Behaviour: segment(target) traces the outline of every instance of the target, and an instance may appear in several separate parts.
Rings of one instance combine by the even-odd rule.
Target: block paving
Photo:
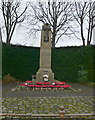
[[[15,113],[19,114],[17,113],[25,114],[29,113],[36,114],[59,114],[59,108],[60,106],[64,106],[65,112],[65,114],[87,114],[92,113],[93,115],[94,109],[94,101],[95,97],[93,96],[74,96],[72,97],[8,97],[0,99],[0,103],[2,111],[2,113]],[[95,118],[94,114],[93,117],[94,118]],[[81,115],[80,117],[82,117]]]

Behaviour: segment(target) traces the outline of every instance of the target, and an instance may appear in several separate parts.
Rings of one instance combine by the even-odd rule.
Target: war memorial
[[[51,68],[51,55],[52,57],[51,53],[52,43],[51,45],[52,39],[51,29],[49,25],[50,24],[45,23],[47,24],[45,24],[42,26],[41,35],[40,50],[39,66],[39,68],[37,72],[36,71],[35,79],[32,79],[32,81],[26,81],[26,83],[22,84],[24,83],[20,84],[19,88],[20,87],[22,91],[24,86],[28,91],[28,89],[35,90],[63,90],[67,88],[71,89],[71,85],[67,85],[66,82],[61,82],[57,80],[54,79],[54,74]]]
[[[58,119],[65,120],[75,120],[80,119],[87,120],[89,119],[94,120],[95,116],[94,112],[93,114],[94,109],[93,105],[94,101],[93,95],[92,88],[87,87],[87,88],[88,89],[84,90],[82,85],[81,84],[81,89],[78,89],[79,87],[74,86],[76,89],[73,89],[73,87],[65,82],[66,81],[62,82],[55,80],[53,70],[52,72],[51,65],[51,30],[49,25],[48,24],[44,24],[42,27],[41,34],[41,38],[40,55],[39,62],[40,62],[38,71],[36,72],[35,79],[30,80],[32,81],[27,80],[26,82],[19,84],[16,88],[11,91],[6,95],[2,98],[2,114],[1,120],[7,120],[11,119],[16,120],[14,119],[23,120],[33,120],[31,119],[38,120],[43,120],[41,119],[48,120],[60,120]]]
[[[48,82],[46,81],[53,82],[54,82],[54,74],[51,69],[51,29],[49,25],[47,24],[46,24],[42,26],[41,36],[41,40],[40,55],[40,67],[37,73],[36,74],[36,80],[41,82],[45,81]]]

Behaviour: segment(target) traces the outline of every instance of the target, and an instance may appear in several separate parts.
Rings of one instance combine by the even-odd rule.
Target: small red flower
[[[43,82],[36,82],[36,84],[43,84]]]
[[[62,85],[67,84],[64,82],[57,82],[59,83],[55,82],[55,84]]]
[[[49,87],[56,87],[53,85],[49,85]]]
[[[32,83],[32,81],[26,81],[26,83]]]
[[[58,85],[53,87],[58,88],[63,87],[59,85]]]
[[[71,87],[71,85],[65,85],[62,87],[66,88]]]
[[[43,82],[43,84],[51,84],[48,82]]]
[[[22,83],[22,84],[19,85],[21,86],[27,86],[27,84],[26,83]]]
[[[34,87],[34,85],[26,85],[29,87]]]

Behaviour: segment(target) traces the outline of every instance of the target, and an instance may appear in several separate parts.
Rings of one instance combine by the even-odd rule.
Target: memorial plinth
[[[51,29],[49,25],[47,24],[46,24],[42,26],[41,36],[41,40],[40,55],[40,66],[38,67],[40,67],[37,73],[36,74],[36,80],[41,82],[46,81],[53,82],[54,80],[54,74],[51,69]]]

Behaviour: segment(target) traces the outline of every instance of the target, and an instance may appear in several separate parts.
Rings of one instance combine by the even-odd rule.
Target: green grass
[[[56,48],[52,50],[52,69],[55,75],[55,79],[59,80],[60,81],[74,82],[78,82],[78,78],[80,83],[81,81],[82,83],[82,79],[85,79],[86,82],[94,82],[95,78],[94,70],[95,66],[95,55],[94,50],[95,52],[95,46],[81,47],[81,46],[79,47],[66,47]],[[38,48],[32,47],[28,47],[9,45],[3,44],[2,49],[2,69],[3,67],[2,72],[3,76],[9,74],[14,77],[18,80],[24,81],[28,80],[31,76],[31,75],[35,75],[37,71],[39,68],[39,63],[40,49]],[[81,73],[84,71],[86,71],[86,76]],[[79,77],[78,74],[80,70],[81,75]]]

